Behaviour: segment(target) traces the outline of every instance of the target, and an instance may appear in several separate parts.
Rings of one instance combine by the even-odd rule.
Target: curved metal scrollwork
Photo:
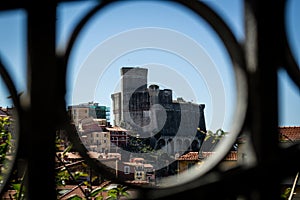
[[[284,23],[283,23],[279,25],[279,29],[284,29],[282,30],[283,34],[283,38],[282,38],[284,45],[284,56],[283,54],[284,60],[283,67],[285,68],[289,76],[300,89],[300,72],[299,63],[297,63],[291,50],[289,43],[288,44],[287,33],[286,28]],[[287,5],[286,5],[288,1],[286,1],[284,2],[283,11],[283,17],[282,15],[283,20],[281,21],[285,22],[287,21],[286,18],[286,9]]]
[[[233,137],[224,144],[222,149],[215,157],[215,162],[211,165],[215,165],[226,156],[226,152],[228,152],[235,141],[237,136],[241,131],[244,124],[244,119],[246,115],[247,105],[248,100],[247,97],[247,79],[245,73],[245,61],[242,47],[232,33],[230,29],[218,14],[216,13],[202,2],[194,1],[174,1],[178,4],[187,8],[196,13],[199,17],[204,19],[209,24],[222,40],[229,54],[232,61],[237,83],[238,100],[235,121],[235,126],[233,127],[232,134],[236,136]],[[70,55],[77,38],[81,31],[89,21],[96,13],[101,12],[103,8],[117,2],[115,1],[105,1],[96,6],[79,22],[71,36],[65,52],[63,56],[64,62],[64,68],[67,68]],[[68,125],[67,131],[70,138],[77,147],[82,156],[86,159],[90,166],[102,173],[105,176],[115,181],[115,177],[106,166],[102,164],[98,161],[89,157],[88,151],[81,142],[75,129],[72,125]],[[176,193],[176,191],[181,191],[180,186],[174,188],[162,189],[156,188],[155,190],[152,188],[139,187],[132,185],[129,186],[139,189],[143,199],[163,197],[171,193]],[[190,189],[200,185],[205,185],[207,180],[205,178],[193,180],[191,184],[185,185],[185,190]],[[122,184],[127,184],[123,182]]]
[[[10,98],[11,98],[15,108],[13,117],[15,122],[14,123],[14,127],[12,127],[14,130],[14,136],[9,140],[14,139],[14,147],[15,148],[11,158],[10,157],[9,161],[4,161],[7,163],[1,163],[2,166],[2,164],[7,165],[4,173],[1,169],[1,178],[0,190],[2,194],[3,190],[3,189],[6,185],[12,172],[13,167],[15,164],[18,149],[19,143],[19,133],[20,125],[19,116],[18,114],[20,110],[19,95],[18,97],[17,92],[12,80],[9,75],[5,67],[1,61],[0,59],[0,78],[2,78],[10,94]],[[5,154],[8,152],[0,152]],[[2,143],[4,141],[1,141],[1,145]],[[2,131],[1,134],[3,134]]]

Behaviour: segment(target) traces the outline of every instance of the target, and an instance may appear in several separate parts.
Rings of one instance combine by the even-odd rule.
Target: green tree
[[[125,186],[119,185],[115,188],[113,188],[108,191],[108,196],[107,200],[119,200],[121,196],[129,197],[129,193],[127,192],[128,188]]]
[[[4,162],[6,158],[6,154],[10,145],[11,145],[10,140],[11,142],[11,134],[8,127],[10,126],[10,122],[8,117],[0,117],[0,153],[1,157],[0,158],[0,162],[2,163]]]
[[[11,146],[11,134],[9,130],[10,122],[9,117],[0,117],[0,174],[1,172],[0,180],[2,180],[3,179],[2,174],[3,169],[7,168],[6,167],[5,164],[7,160],[7,155]]]
[[[220,128],[221,129],[216,130],[216,131],[215,133],[210,130],[208,130],[206,134],[205,141],[209,139],[211,136],[213,139],[213,143],[217,141],[218,140],[222,139],[227,133]]]

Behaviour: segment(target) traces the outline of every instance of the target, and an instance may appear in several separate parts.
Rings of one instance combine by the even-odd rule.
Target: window
[[[128,166],[124,166],[124,174],[130,174],[130,167]]]
[[[142,166],[136,166],[136,171],[143,171],[144,169],[144,167]]]

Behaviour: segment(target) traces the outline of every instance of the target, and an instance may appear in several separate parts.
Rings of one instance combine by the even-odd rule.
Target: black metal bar
[[[284,49],[282,43],[282,34],[277,25],[281,23],[283,13],[282,11],[284,6],[283,1],[277,0],[272,2],[272,6],[262,3],[257,0],[247,0],[245,4],[246,30],[246,41],[245,45],[246,51],[247,68],[249,77],[249,89],[250,103],[249,112],[252,117],[249,118],[258,165],[263,165],[274,159],[279,155],[278,138],[278,105],[277,70],[282,61],[282,49]],[[275,176],[276,172],[271,167],[269,173],[261,175],[262,187],[258,188],[259,194],[255,199],[279,199],[279,179]]]
[[[9,1],[5,1],[1,2],[0,10],[8,10],[15,9],[24,8],[26,4],[26,1],[18,0],[13,0]]]
[[[31,3],[31,0],[10,0],[8,1],[1,1],[0,7],[0,11],[3,10],[21,9],[27,8]],[[75,2],[78,0],[53,0],[53,3],[66,2]]]
[[[56,107],[55,103],[56,95],[55,87],[57,74],[56,73],[55,38],[56,3],[50,0],[41,2],[34,1],[30,2],[27,9],[28,17],[28,89],[30,97],[30,126],[30,130],[27,137],[28,159],[28,176],[27,199],[42,199],[45,194],[48,199],[56,199],[55,184],[55,161],[54,157],[55,153],[55,147]]]

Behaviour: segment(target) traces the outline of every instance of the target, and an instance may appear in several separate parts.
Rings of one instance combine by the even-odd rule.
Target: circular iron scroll
[[[16,130],[15,133],[17,134],[15,140],[16,138],[15,144],[16,144],[15,148],[14,156],[10,163],[8,167],[7,174],[4,176],[3,183],[1,183],[0,190],[1,195],[4,192],[3,189],[5,187],[10,183],[8,181],[12,173],[12,169],[14,168],[16,159],[17,158],[19,143],[19,126],[18,122],[20,122],[18,112],[19,114],[20,109],[19,96],[18,98],[17,91],[10,76],[0,59],[0,76],[3,80],[5,84],[7,89],[11,96],[9,97],[11,98],[16,110],[15,116],[17,122],[15,126]]]
[[[284,32],[283,30],[283,37],[284,53],[283,68],[285,68],[289,76],[292,80],[298,87],[300,90],[300,69],[295,59],[290,47],[290,46],[288,42],[286,29]],[[286,7],[287,2],[285,0],[285,6],[283,7]],[[282,27],[286,28],[283,24]],[[282,17],[286,17],[286,14],[285,16]],[[286,18],[285,20],[282,21],[286,21]],[[283,13],[285,13],[284,11]]]
[[[198,1],[191,1],[179,0],[177,1],[173,1],[187,8],[196,13],[199,17],[204,19],[208,23],[221,39],[227,50],[231,59],[235,73],[237,92],[237,108],[235,112],[234,124],[230,132],[235,137],[230,137],[219,145],[221,149],[216,154],[209,167],[203,172],[209,172],[224,158],[244,126],[245,119],[248,103],[248,94],[247,79],[245,73],[245,59],[242,47],[241,46],[227,25],[217,13],[203,3]],[[76,128],[70,123],[66,125],[66,130],[70,139],[81,155],[91,167],[100,172],[104,176],[119,183],[120,181],[115,179],[114,175],[110,173],[108,167],[102,164],[98,161],[89,157],[87,150],[76,133]],[[117,1],[104,1],[96,6],[79,22],[71,36],[65,52],[62,56],[63,61],[63,67],[67,69],[70,54],[78,36],[87,23],[94,15],[105,7]],[[175,186],[164,188],[165,189],[140,187],[131,184],[130,187],[142,189],[143,193],[143,198],[161,197],[168,194],[173,194],[179,191],[181,191],[180,186]],[[197,187],[201,185],[205,185],[205,179],[201,180],[196,178],[202,175],[199,175],[188,181],[196,183],[197,184],[188,184],[191,185],[184,188],[186,189]],[[123,181],[122,184],[127,185]]]

